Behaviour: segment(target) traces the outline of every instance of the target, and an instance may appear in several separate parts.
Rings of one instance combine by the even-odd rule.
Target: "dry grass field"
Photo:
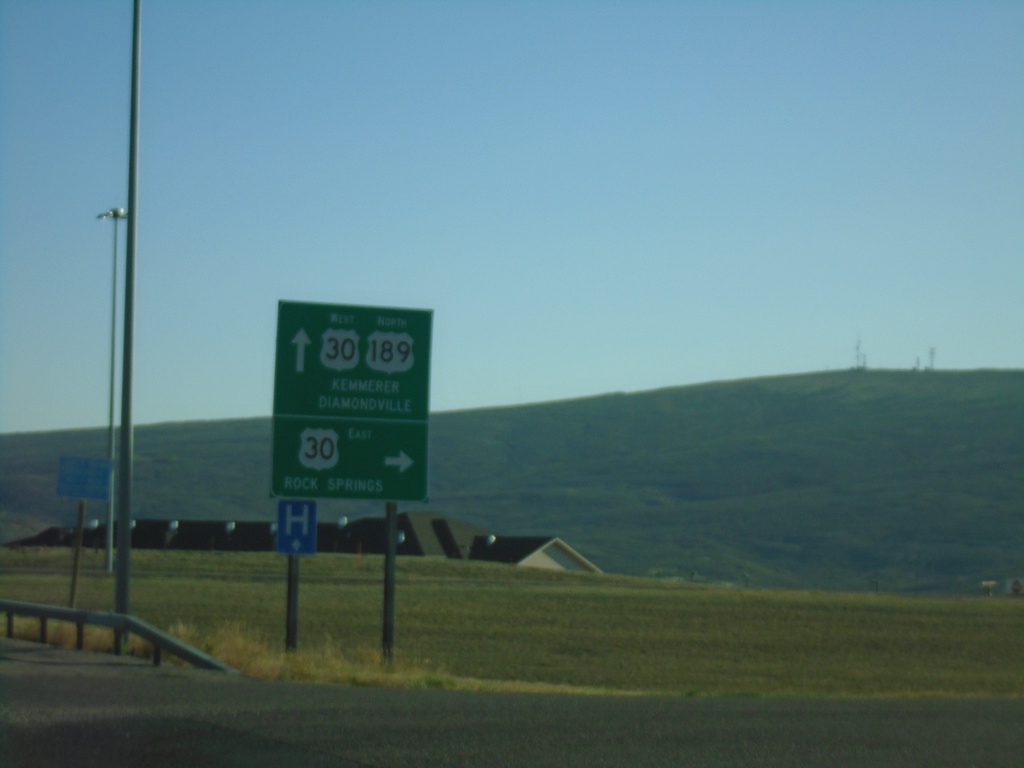
[[[1015,651],[1024,632],[1024,601],[1003,597],[935,597],[742,589],[619,576],[551,573],[491,564],[408,558],[398,560],[395,660],[391,668],[380,664],[383,559],[327,554],[300,560],[298,651],[284,653],[286,558],[273,554],[249,554],[139,551],[132,554],[131,612],[254,677],[409,687],[723,695],[841,697],[967,697],[1024,695],[1024,657]],[[0,550],[0,598],[67,605],[71,556],[68,550]],[[113,601],[113,577],[102,572],[102,554],[85,553],[77,607],[109,611]],[[29,636],[37,632],[34,621],[18,620],[18,633]],[[101,650],[110,641],[97,629],[88,642]]]

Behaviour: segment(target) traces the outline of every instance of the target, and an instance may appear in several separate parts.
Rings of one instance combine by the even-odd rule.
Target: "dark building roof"
[[[399,514],[396,521],[399,534],[397,553],[404,556],[420,556],[480,560],[549,568],[595,571],[600,570],[559,538],[499,536],[479,527],[431,513],[414,511]],[[265,522],[237,522],[137,520],[132,524],[131,543],[133,548],[148,549],[246,551],[274,551],[276,547],[276,524]],[[383,554],[386,550],[386,531],[384,518],[362,518],[346,523],[318,523],[317,528],[317,552]],[[73,546],[73,530],[53,527],[33,537],[9,543],[7,547],[28,546]],[[106,525],[100,525],[83,531],[83,546],[92,549],[105,547]]]
[[[510,563],[518,563],[551,541],[552,537],[514,537],[504,536],[498,537],[492,535],[475,539],[472,548],[471,559]]]
[[[473,541],[478,537],[489,535],[488,531],[459,521],[425,512],[409,512],[399,515],[399,529],[406,531],[407,541],[411,538],[417,554],[425,556],[440,556],[455,559],[470,559]]]
[[[73,546],[73,542],[74,535],[72,531],[67,529],[54,526],[46,529],[35,535],[18,541],[8,543],[6,546],[11,547],[17,546],[38,547],[47,546],[51,547],[58,546]]]

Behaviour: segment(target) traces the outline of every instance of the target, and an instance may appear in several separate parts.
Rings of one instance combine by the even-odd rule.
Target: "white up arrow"
[[[310,339],[304,329],[300,329],[290,342],[296,345],[296,372],[304,372],[304,359],[305,349],[310,343]]]
[[[399,468],[399,472],[402,473],[411,466],[415,462],[400,449],[399,456],[385,457],[385,466],[396,466]]]

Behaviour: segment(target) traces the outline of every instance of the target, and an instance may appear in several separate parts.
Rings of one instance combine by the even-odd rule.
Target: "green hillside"
[[[431,421],[431,503],[403,508],[426,508],[508,534],[549,534],[561,536],[606,571],[766,586],[896,591],[974,591],[981,580],[1024,576],[1024,371],[935,372],[844,371],[682,387],[526,406],[435,414]],[[271,519],[274,507],[268,496],[270,419],[153,425],[136,429],[136,518]],[[0,439],[0,539],[9,540],[73,518],[74,502],[53,496],[58,455],[104,455],[106,440],[103,430],[7,435]],[[382,514],[382,503],[321,502],[321,516]]]

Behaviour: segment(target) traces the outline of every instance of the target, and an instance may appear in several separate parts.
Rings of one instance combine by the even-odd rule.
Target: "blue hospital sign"
[[[276,542],[278,554],[297,555],[311,555],[316,553],[317,546],[316,531],[316,502],[309,500],[280,500],[278,506],[278,518]]]

